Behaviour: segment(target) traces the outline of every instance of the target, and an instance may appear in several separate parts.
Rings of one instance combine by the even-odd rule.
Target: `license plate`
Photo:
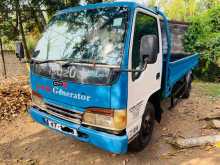
[[[61,125],[62,124],[59,124],[47,119],[45,119],[46,122],[49,127],[55,129],[66,133],[69,134],[76,136],[78,136],[78,133],[76,129],[69,128]]]

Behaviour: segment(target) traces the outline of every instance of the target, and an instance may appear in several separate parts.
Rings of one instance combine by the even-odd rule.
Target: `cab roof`
[[[155,14],[157,14],[156,10],[149,8],[146,7],[138,3],[134,2],[128,2],[125,1],[121,2],[106,2],[93,4],[89,4],[84,6],[70,7],[68,8],[57,12],[55,15],[65,14],[67,13],[74,12],[82,10],[86,10],[99,8],[112,7],[127,7],[134,10],[134,9],[139,7],[140,8],[147,10]]]

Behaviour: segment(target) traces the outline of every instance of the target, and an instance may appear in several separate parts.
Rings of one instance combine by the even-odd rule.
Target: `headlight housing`
[[[33,91],[32,92],[32,105],[35,106],[40,107],[38,108],[45,109],[46,107],[46,106],[41,95]]]
[[[83,116],[83,124],[84,124],[96,127],[103,128],[108,130],[119,131],[123,130],[126,128],[127,120],[127,111],[125,110],[119,110],[103,109],[91,108],[86,111]]]

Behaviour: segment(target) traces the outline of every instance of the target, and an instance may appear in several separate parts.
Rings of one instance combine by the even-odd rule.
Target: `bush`
[[[185,35],[184,43],[186,51],[191,52],[199,52],[200,54],[200,66],[196,73],[201,78],[205,80],[218,81],[219,81],[220,74],[220,70],[218,62],[218,60],[220,56],[220,5],[216,7],[215,7],[200,15],[192,18],[191,23],[192,21],[192,23],[189,28]]]

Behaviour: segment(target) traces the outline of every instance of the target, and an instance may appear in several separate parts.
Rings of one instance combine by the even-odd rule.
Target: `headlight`
[[[93,109],[89,109],[84,113],[83,118],[83,123],[87,125],[93,126],[110,130],[118,131],[122,130],[126,128],[127,120],[127,115],[126,110],[117,110],[103,109],[99,109],[91,108]]]
[[[32,103],[33,105],[38,107],[42,109],[45,109],[45,107],[46,109],[45,104],[41,95],[33,91],[32,92]]]

